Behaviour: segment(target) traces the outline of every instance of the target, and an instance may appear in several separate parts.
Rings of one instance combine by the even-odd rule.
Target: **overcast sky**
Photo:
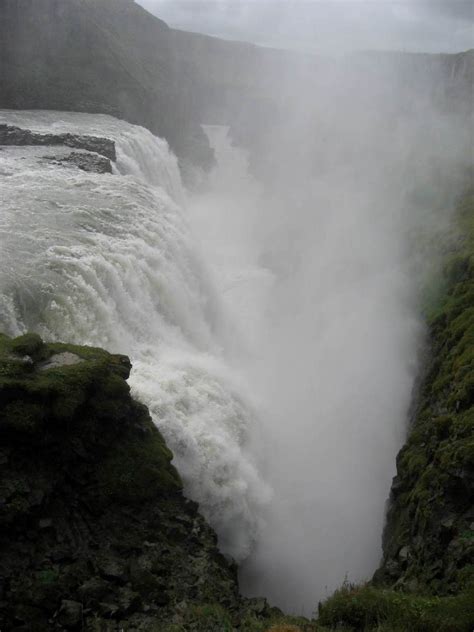
[[[304,49],[324,53],[333,53],[372,49],[435,52],[457,52],[474,47],[474,0],[135,0],[173,27],[275,47]]]

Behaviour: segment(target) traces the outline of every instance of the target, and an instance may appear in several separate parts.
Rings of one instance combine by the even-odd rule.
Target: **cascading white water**
[[[340,585],[347,573],[352,581],[368,578],[379,559],[384,506],[403,433],[417,361],[420,324],[416,308],[416,285],[410,240],[421,224],[426,237],[432,224],[442,225],[442,216],[433,219],[433,177],[449,168],[457,151],[451,126],[426,117],[426,129],[411,120],[387,131],[381,108],[376,122],[363,106],[351,119],[344,108],[337,114],[323,103],[318,106],[330,115],[316,117],[319,158],[303,152],[307,120],[297,115],[288,121],[288,127],[272,135],[268,154],[276,156],[273,188],[264,190],[249,176],[244,153],[231,146],[225,127],[207,128],[219,160],[206,192],[189,196],[181,188],[177,162],[165,143],[143,129],[105,116],[43,112],[0,112],[0,121],[41,132],[67,132],[103,136],[116,141],[118,159],[113,175],[98,175],[51,163],[41,157],[68,152],[61,147],[5,148],[0,151],[1,204],[0,221],[0,329],[15,335],[33,329],[47,338],[101,346],[130,355],[134,366],[130,382],[136,395],[147,405],[173,451],[188,495],[197,501],[219,535],[221,549],[244,563],[241,574],[243,590],[250,594],[262,594],[281,607],[310,614],[319,597]],[[419,180],[428,201],[413,207],[407,194]],[[450,141],[454,147],[442,162],[436,149]],[[302,155],[286,150],[290,140]]]
[[[134,366],[130,381],[134,392],[147,406],[175,455],[175,462],[185,482],[185,493],[201,504],[201,509],[218,532],[222,550],[239,560],[247,557],[259,527],[259,506],[267,500],[268,491],[255,466],[249,445],[254,414],[243,383],[226,362],[222,348],[226,340],[220,306],[181,207],[183,196],[176,159],[166,144],[146,130],[105,116],[50,112],[20,112],[0,111],[0,121],[39,132],[66,132],[107,137],[116,142],[117,156],[115,175],[99,175],[51,163],[42,157],[63,155],[69,151],[58,147],[13,147],[0,150],[0,172],[2,192],[0,219],[0,329],[13,336],[32,329],[48,339],[100,346],[130,355]]]
[[[363,581],[371,577],[380,559],[385,504],[395,470],[395,456],[403,441],[423,330],[418,308],[419,260],[426,266],[429,258],[419,247],[449,220],[449,187],[435,186],[436,165],[451,169],[451,156],[440,158],[435,145],[425,139],[442,137],[444,145],[454,138],[451,127],[423,110],[430,134],[408,117],[393,131],[381,115],[379,123],[363,108],[351,117],[345,109],[337,115],[327,106],[328,117],[311,115],[302,124],[293,111],[284,130],[272,129],[264,157],[274,162],[264,189],[249,175],[244,153],[233,146],[225,128],[208,126],[206,131],[216,151],[217,163],[208,190],[192,197],[189,216],[211,268],[218,271],[216,282],[227,309],[240,324],[240,347],[232,349],[233,358],[260,399],[259,417],[263,442],[260,466],[273,491],[272,502],[263,510],[264,525],[252,556],[241,565],[241,587],[247,595],[265,595],[273,603],[294,613],[311,615],[317,603],[345,581]],[[419,184],[426,198],[426,205],[412,194]]]

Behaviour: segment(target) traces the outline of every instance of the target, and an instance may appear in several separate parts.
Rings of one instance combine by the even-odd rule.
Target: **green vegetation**
[[[319,607],[319,623],[332,629],[387,632],[471,632],[474,627],[474,513],[473,505],[474,451],[474,196],[472,191],[460,201],[456,214],[457,226],[446,236],[442,278],[435,279],[434,288],[423,293],[428,298],[424,310],[429,332],[429,351],[407,442],[397,457],[397,474],[392,485],[391,500],[384,536],[384,559],[371,584],[359,586],[345,585]]]
[[[182,623],[170,624],[159,624],[150,632],[185,632],[190,629],[209,632],[233,632],[232,620],[228,611],[218,604],[207,604],[203,605],[193,605],[184,612]]]
[[[134,503],[144,502],[155,496],[157,492],[175,489],[179,490],[182,486],[180,478],[176,470],[169,465],[173,455],[167,447],[161,435],[153,430],[151,421],[149,421],[147,433],[140,437],[135,437],[125,444],[119,444],[110,452],[99,466],[98,471],[99,486],[103,494],[112,501],[117,500],[121,502]]]
[[[449,246],[444,259],[442,286],[444,290],[426,314],[430,340],[430,355],[426,362],[426,372],[420,389],[412,427],[407,441],[397,457],[397,476],[394,482],[384,539],[384,561],[376,576],[376,582],[442,595],[457,593],[470,587],[474,581],[474,542],[471,536],[474,528],[473,496],[474,458],[474,196],[472,192],[461,200],[457,210],[458,227],[446,239]]]
[[[0,433],[26,434],[34,435],[40,441],[47,441],[48,433],[53,432],[55,442],[65,436],[79,438],[88,449],[103,451],[103,444],[97,439],[100,432],[107,438],[112,432],[114,440],[121,436],[124,441],[109,440],[109,448],[100,463],[98,472],[99,486],[104,498],[117,499],[127,502],[141,502],[161,491],[181,489],[182,485],[176,470],[170,465],[172,454],[144,408],[129,399],[129,387],[125,379],[129,375],[130,363],[127,357],[110,354],[97,348],[55,343],[46,345],[37,334],[28,334],[12,339],[0,333]],[[141,417],[141,433],[129,432],[123,412],[132,412]]]
[[[181,622],[170,624],[158,624],[149,632],[233,632],[236,628],[245,632],[323,632],[327,630],[314,621],[310,622],[306,618],[285,616],[277,610],[272,613],[273,609],[269,608],[263,613],[258,614],[253,611],[251,601],[246,608],[245,599],[243,607],[238,613],[228,611],[218,604],[194,604],[185,609],[181,616]]]
[[[361,586],[345,585],[320,606],[318,622],[324,625],[356,631],[367,631],[393,630],[393,632],[471,632],[474,619],[474,588],[460,595],[445,597],[410,595],[392,590],[380,589],[369,585]]]
[[[220,623],[222,609],[198,604],[225,602],[235,615],[239,602],[235,567],[218,552],[215,534],[198,513],[196,504],[182,497],[180,477],[171,462],[173,456],[145,407],[131,398],[127,381],[131,366],[128,358],[91,347],[45,343],[34,333],[13,339],[0,334],[0,550],[4,595],[0,605],[1,628],[47,631],[53,618],[67,629],[109,629],[111,620],[114,626],[147,631],[158,621],[170,621],[182,602],[188,604],[193,617],[210,625],[215,620]]]
[[[5,499],[0,524],[12,539],[4,557],[8,561],[26,521],[40,526],[43,547],[48,550],[52,530],[60,523],[69,528],[71,506],[78,520],[86,513],[101,544],[90,543],[88,526],[81,535],[85,553],[77,562],[69,552],[64,563],[51,565],[42,554],[30,567],[12,569],[11,616],[26,621],[38,605],[52,616],[62,598],[89,604],[91,621],[127,617],[132,611],[151,632],[224,632],[239,629],[248,632],[321,632],[338,629],[365,632],[472,632],[474,622],[474,524],[473,504],[474,450],[474,194],[464,198],[458,209],[459,231],[449,236],[442,277],[425,313],[430,335],[430,348],[407,442],[399,454],[384,539],[384,559],[371,584],[360,586],[345,585],[320,606],[318,621],[285,616],[262,600],[239,599],[233,569],[216,553],[214,535],[197,514],[197,508],[180,497],[181,481],[171,462],[172,455],[144,407],[131,399],[126,379],[130,370],[129,359],[96,348],[44,343],[35,333],[12,339],[0,333],[0,437],[8,448],[0,457],[11,465],[0,480],[0,496]],[[143,602],[156,609],[153,616],[141,610]],[[103,593],[113,604],[96,601]],[[39,631],[44,619],[35,611]],[[21,558],[12,553],[12,568]],[[55,504],[44,504],[55,493]],[[203,571],[207,575],[205,584],[200,583]],[[140,511],[144,516],[129,523]]]

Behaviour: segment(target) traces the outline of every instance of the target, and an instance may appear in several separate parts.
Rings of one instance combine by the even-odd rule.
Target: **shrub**
[[[319,605],[319,623],[333,627],[337,626],[359,631],[385,629],[387,625],[395,629],[413,632],[471,632],[474,624],[474,586],[458,596],[440,597],[408,594],[392,590],[378,589],[369,585],[357,586],[346,584],[326,601]]]

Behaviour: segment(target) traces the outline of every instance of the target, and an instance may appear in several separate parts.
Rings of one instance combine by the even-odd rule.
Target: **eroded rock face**
[[[0,145],[13,146],[64,146],[88,151],[97,153],[111,161],[116,161],[116,156],[115,143],[109,139],[92,136],[82,135],[76,135],[67,133],[59,134],[41,134],[13,126],[4,124],[0,124]],[[82,155],[73,153],[71,156]]]
[[[172,455],[145,408],[130,397],[127,381],[131,366],[128,358],[92,348],[43,343],[39,337],[31,334],[13,340],[0,334],[0,629],[12,631],[91,630],[153,630],[162,621],[170,621],[188,604],[217,603],[231,611],[240,607],[235,567],[218,552],[215,534],[200,515],[196,504],[183,498],[180,477],[171,464]]]
[[[474,583],[474,309],[474,188],[461,202],[457,212],[462,238],[456,233],[446,256],[443,284],[444,291],[428,320],[431,348],[423,381],[420,388],[412,426],[406,443],[397,457],[397,474],[392,485],[390,504],[383,541],[384,555],[381,567],[375,575],[375,581],[409,590],[445,594],[458,593]]]

